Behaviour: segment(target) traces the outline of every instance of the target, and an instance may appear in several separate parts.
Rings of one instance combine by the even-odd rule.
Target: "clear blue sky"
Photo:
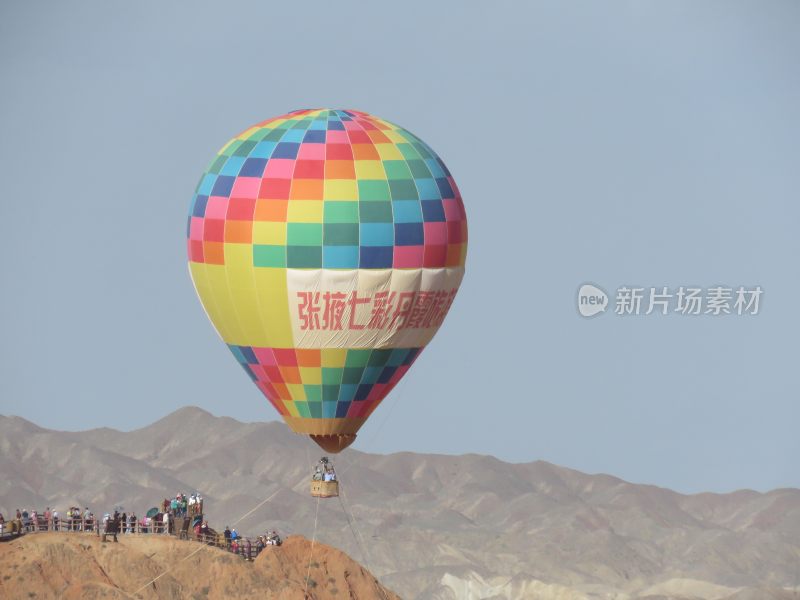
[[[53,428],[140,427],[187,403],[245,421],[277,418],[208,324],[188,277],[184,237],[186,210],[197,180],[210,158],[229,137],[259,120],[301,107],[357,108],[400,124],[426,140],[444,159],[461,187],[471,228],[466,280],[446,324],[398,389],[378,408],[355,446],[368,451],[478,452],[513,461],[542,460],[688,491],[800,486],[798,355],[800,136],[800,4],[793,2],[419,2],[387,3],[107,2],[3,2],[0,8],[0,220],[4,232],[0,242],[0,410]],[[574,293],[585,280],[605,286],[762,285],[761,314],[755,317],[579,317]]]

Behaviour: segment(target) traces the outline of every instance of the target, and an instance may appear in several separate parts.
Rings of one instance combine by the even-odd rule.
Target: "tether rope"
[[[179,564],[187,560],[210,545],[203,543],[201,546],[172,566],[154,578],[131,594],[126,594],[132,597],[134,597],[154,583],[159,579],[170,572]],[[276,496],[282,489],[279,485],[278,489],[248,512],[243,515],[233,523],[234,527],[240,522]]]
[[[311,545],[310,549],[308,565],[307,570],[307,575],[305,581],[304,598],[308,598],[307,593],[309,583],[310,579],[310,574],[311,566],[313,558],[313,553],[317,530],[318,516],[319,506],[321,497],[317,495],[317,501],[316,505],[314,527]]]

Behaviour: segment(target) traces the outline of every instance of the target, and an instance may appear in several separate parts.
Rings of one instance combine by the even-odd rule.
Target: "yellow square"
[[[383,132],[386,136],[390,140],[395,143],[407,143],[410,141],[407,139],[396,130],[384,130]]]
[[[324,181],[324,200],[358,201],[358,189],[356,180],[333,180],[329,179]]]
[[[251,244],[239,243],[224,243],[224,249],[225,265],[229,268],[241,268],[249,270],[252,269],[253,262],[252,255],[252,248]]]
[[[293,401],[303,401],[307,400],[304,385],[300,384],[288,384],[287,382],[286,386],[290,394]]]
[[[381,143],[383,144],[376,144],[375,146],[381,159],[384,160],[400,160],[404,159],[402,154],[395,144]]]
[[[381,161],[363,160],[356,160],[355,165],[356,175],[357,179],[384,180],[387,178]]]
[[[283,400],[284,405],[291,416],[295,417],[299,417],[300,415],[293,401]]]
[[[329,348],[323,348],[321,352],[322,366],[328,368],[340,368],[345,366],[347,351],[347,349]]]
[[[321,368],[317,367],[298,367],[300,372],[300,376],[303,384],[318,385],[322,385],[321,374]]]
[[[322,223],[323,219],[323,202],[319,200],[290,200],[288,204],[287,221],[295,223]]]
[[[274,245],[286,245],[287,237],[287,223],[262,221],[253,221],[253,244]]]

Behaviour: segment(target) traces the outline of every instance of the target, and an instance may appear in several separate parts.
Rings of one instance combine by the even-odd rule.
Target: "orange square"
[[[450,244],[447,248],[446,262],[445,266],[449,267],[454,266],[458,266],[461,264],[462,244]]]
[[[391,143],[391,141],[386,135],[379,131],[375,130],[372,130],[367,132],[373,143],[377,144],[380,143]]]
[[[248,221],[226,220],[225,225],[224,238],[225,242],[240,243],[252,243],[252,221]]]
[[[225,264],[224,255],[224,244],[221,242],[215,242],[205,241],[203,244],[203,253],[205,260],[204,262],[208,264],[214,264],[223,265]]]
[[[285,383],[290,384],[301,384],[302,381],[298,367],[280,366],[279,369],[282,375]]]
[[[355,175],[354,162],[351,160],[329,160],[325,162],[325,177],[328,179],[355,179]]]
[[[272,383],[273,387],[278,395],[279,399],[284,400],[292,400],[291,395],[287,387],[282,383]]]
[[[291,186],[290,199],[303,200],[323,200],[323,191],[324,179],[294,179]]]
[[[354,158],[356,160],[380,160],[379,154],[373,144],[353,144],[352,147]]]
[[[296,349],[296,351],[298,366],[305,367],[321,367],[321,351],[318,349]]]
[[[271,200],[257,199],[255,209],[254,220],[259,221],[286,222],[287,218],[288,200]]]

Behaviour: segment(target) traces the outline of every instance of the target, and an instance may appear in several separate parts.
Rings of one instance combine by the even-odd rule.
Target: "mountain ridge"
[[[716,600],[711,591],[718,585],[734,592],[797,587],[796,565],[800,559],[800,489],[784,488],[763,492],[744,489],[726,493],[705,492],[684,494],[650,484],[634,484],[609,474],[587,474],[544,461],[509,463],[485,454],[456,455],[403,452],[380,455],[349,449],[335,457],[343,497],[320,503],[318,538],[360,558],[386,584],[406,598],[436,600],[457,597],[462,585],[514,595],[546,586],[535,593],[568,598],[595,598],[611,593],[630,598],[673,580],[702,582],[685,585],[688,597]],[[230,524],[274,493],[272,500],[239,523],[241,532],[256,534],[271,528],[312,537],[315,506],[307,491],[310,465],[320,453],[313,443],[277,422],[241,422],[228,417],[217,417],[198,407],[184,407],[145,427],[121,433],[105,427],[74,433],[24,427],[12,417],[0,417],[0,474],[0,511],[77,503],[101,512],[118,504],[141,513],[164,497],[197,490],[204,494],[212,527]],[[363,534],[360,541],[352,525]]]

